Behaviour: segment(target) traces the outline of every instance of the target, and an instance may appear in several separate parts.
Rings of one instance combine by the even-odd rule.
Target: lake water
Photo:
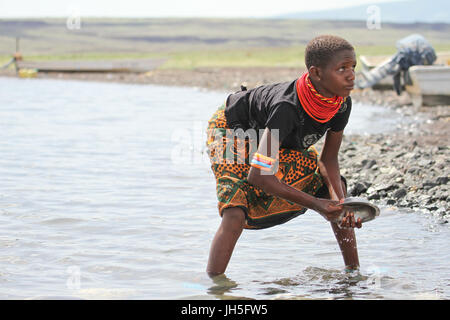
[[[260,231],[243,231],[225,275],[211,280],[205,273],[210,243],[220,222],[216,206],[215,183],[208,161],[202,154],[205,138],[203,133],[207,120],[226,97],[225,92],[209,92],[192,88],[31,79],[0,78],[0,299],[76,298],[89,299],[216,299],[230,298],[275,299],[450,299],[450,228],[425,213],[398,211],[383,207],[380,217],[356,231],[362,272],[356,275],[344,273],[342,258],[330,227],[324,219],[312,211],[283,225]],[[360,133],[369,128],[373,132],[392,129],[404,119],[386,109],[355,104],[347,132]],[[374,121],[374,113],[390,119],[390,123]]]

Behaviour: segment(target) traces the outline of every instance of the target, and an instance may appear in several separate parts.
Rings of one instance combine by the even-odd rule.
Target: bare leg
[[[245,214],[242,209],[235,207],[233,208],[229,208],[224,210],[221,224],[216,233],[211,246],[207,268],[207,273],[211,276],[218,275],[224,273],[230,259],[236,243],[241,234],[245,224]]]
[[[340,229],[336,223],[331,223],[331,225],[342,254],[346,268],[349,269],[355,269],[353,270],[359,269],[359,261],[357,248],[357,244],[354,230],[353,228],[349,229]]]
[[[353,228],[349,229],[342,229],[335,223],[331,222],[331,226],[334,233],[342,254],[346,268],[354,270],[355,269],[359,269],[359,260],[358,255],[356,238],[355,233]],[[345,196],[347,196],[347,192],[346,187],[344,183],[342,183],[342,188],[344,192]]]

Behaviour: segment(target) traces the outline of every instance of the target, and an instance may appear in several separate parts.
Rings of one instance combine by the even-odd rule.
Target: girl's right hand
[[[343,208],[342,204],[338,201],[331,200],[319,198],[315,198],[317,199],[315,205],[312,209],[320,214],[328,221],[333,222],[337,222],[337,221],[343,210]]]

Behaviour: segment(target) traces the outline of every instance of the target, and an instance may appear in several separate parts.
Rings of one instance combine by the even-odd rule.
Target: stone
[[[368,186],[363,183],[359,182],[357,182],[353,187],[350,192],[351,196],[358,196],[367,191],[368,187]]]
[[[364,159],[366,160],[363,160],[361,164],[364,169],[369,169],[375,165],[376,163],[376,161],[372,159],[370,160]]]
[[[397,190],[393,193],[393,197],[396,199],[400,199],[406,196],[407,194],[407,190],[403,188],[401,188]]]
[[[414,174],[416,174],[420,172],[421,170],[421,168],[414,166],[415,167],[410,167],[407,171],[407,173]]]
[[[423,183],[423,188],[427,190],[431,188],[436,186],[438,184],[434,181],[428,180],[424,182]],[[426,188],[427,187],[429,188]]]
[[[372,193],[374,194],[370,194],[367,198],[369,200],[378,200],[380,199],[380,195],[377,193]]]
[[[449,180],[448,176],[440,176],[442,177],[438,177],[435,181],[436,184],[439,185],[447,184]]]

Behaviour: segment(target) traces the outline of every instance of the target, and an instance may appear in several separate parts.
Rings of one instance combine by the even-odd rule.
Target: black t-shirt
[[[347,125],[352,106],[352,102],[350,96],[345,100],[338,112],[332,119],[325,123],[320,123],[311,118],[305,111],[300,103],[296,90],[296,80],[290,82],[280,83],[262,86],[246,91],[241,91],[230,95],[227,99],[225,113],[228,125],[232,129],[241,129],[245,130],[252,129],[258,130],[267,128],[279,130],[280,147],[285,148],[299,150],[303,150],[316,143],[326,132],[329,128],[333,131],[342,131]]]

